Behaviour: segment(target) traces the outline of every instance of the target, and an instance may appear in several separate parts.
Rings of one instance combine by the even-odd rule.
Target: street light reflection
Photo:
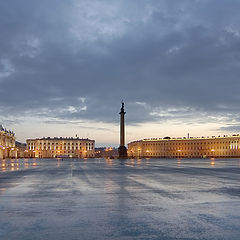
[[[106,158],[105,161],[108,166],[112,166],[113,164],[113,160],[109,158]]]
[[[4,160],[0,160],[0,172],[13,171],[17,171],[25,169],[32,167],[36,168],[38,164],[37,163],[36,159],[30,159],[32,160],[26,159],[2,159]]]
[[[215,158],[211,158],[210,161],[211,161],[210,164],[213,168],[215,165]]]
[[[181,159],[177,159],[177,166],[180,167],[181,165]]]
[[[140,166],[142,162],[142,159],[140,158],[138,159],[137,160],[137,165]]]

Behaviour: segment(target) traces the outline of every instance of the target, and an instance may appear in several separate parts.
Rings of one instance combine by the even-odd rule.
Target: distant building
[[[155,158],[205,158],[236,157],[240,157],[240,135],[234,135],[232,136],[216,137],[214,136],[210,138],[209,137],[195,138],[172,138],[167,137],[163,139],[146,139],[133,142],[128,144],[128,156],[136,158],[138,157]]]
[[[30,157],[43,158],[67,157],[78,158],[90,158],[95,157],[95,141],[93,140],[88,139],[72,138],[61,138],[63,137],[57,138],[52,138],[48,137],[48,138],[33,139],[29,139],[25,142],[27,142],[27,151]]]
[[[4,129],[1,124],[0,127],[0,159],[9,158],[16,158],[17,154],[17,150],[15,147],[15,133],[14,133],[11,131]]]
[[[29,156],[27,149],[27,145],[25,143],[21,143],[17,141],[16,141],[17,157],[18,158],[28,158]]]
[[[107,147],[109,148],[103,147],[99,147],[101,148],[95,148],[95,157],[98,158],[118,158],[119,155],[118,150],[117,148]]]

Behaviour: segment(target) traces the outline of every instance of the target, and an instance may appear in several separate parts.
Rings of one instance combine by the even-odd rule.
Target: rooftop
[[[37,140],[65,140],[63,141],[68,140],[80,140],[91,141],[95,141],[88,138],[71,137],[52,137],[54,138],[48,137],[43,137],[43,138],[27,139],[27,141],[31,141],[32,139],[32,141]]]
[[[199,137],[184,137],[172,138],[168,137],[160,138],[152,138],[139,140],[131,142],[131,143],[144,142],[142,141],[147,142],[152,141],[150,142],[159,141],[183,141],[200,140],[204,140],[219,139],[236,138],[240,138],[240,135],[238,134],[235,134],[233,135],[214,136],[210,136],[204,137],[205,136]]]
[[[13,131],[7,130],[5,127],[4,129],[2,125],[0,125],[0,132],[6,134],[10,136],[15,136],[15,134]]]

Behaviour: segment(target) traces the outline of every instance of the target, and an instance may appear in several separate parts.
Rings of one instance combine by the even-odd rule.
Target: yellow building
[[[211,157],[215,158],[224,157],[240,157],[240,135],[232,135],[234,136],[215,137],[189,138],[169,138],[159,139],[155,138],[136,141],[128,144],[128,156],[136,158],[138,157],[155,158],[200,158]]]
[[[15,158],[17,155],[17,150],[15,147],[15,134],[11,131],[9,131],[3,128],[1,124],[0,126],[0,159],[11,158]]]
[[[33,139],[28,139],[27,142],[27,149],[26,151],[30,157],[43,158],[63,157],[84,158],[90,158],[95,157],[95,141],[93,140],[88,139],[72,138],[53,138],[47,137],[49,138]]]

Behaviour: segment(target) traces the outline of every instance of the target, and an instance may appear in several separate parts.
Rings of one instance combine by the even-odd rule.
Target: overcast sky
[[[76,136],[94,138],[98,145],[117,145],[119,140],[118,133],[119,112],[122,98],[126,102],[127,120],[127,142],[148,137],[181,136],[185,135],[203,136],[236,133],[240,131],[240,14],[240,0],[234,0],[50,0],[9,0],[0,2],[0,124],[16,132],[18,140],[23,141],[27,138],[54,136]]]

